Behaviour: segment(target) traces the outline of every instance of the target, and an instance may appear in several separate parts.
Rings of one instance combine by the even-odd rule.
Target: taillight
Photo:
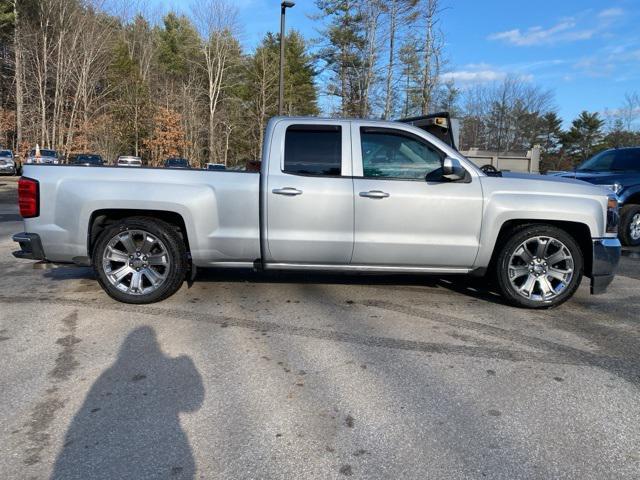
[[[18,184],[18,199],[20,214],[23,218],[28,218],[37,217],[39,214],[39,184],[37,180],[25,177],[20,177]]]
[[[619,214],[619,205],[616,197],[612,196],[609,196],[607,206],[607,216],[606,233],[618,233],[618,229],[620,221]]]

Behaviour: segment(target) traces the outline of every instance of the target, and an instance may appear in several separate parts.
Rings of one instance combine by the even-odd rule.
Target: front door
[[[283,120],[274,127],[270,158],[276,160],[270,162],[266,189],[266,231],[268,251],[265,256],[267,261],[273,263],[326,264],[349,264],[353,250],[353,180],[351,176],[350,122],[332,121],[323,122],[303,120]]]
[[[482,191],[478,177],[471,175],[467,183],[444,181],[440,174],[445,154],[424,137],[410,131],[353,124],[352,133],[354,140],[354,180],[355,238],[352,264],[427,267],[469,267],[473,265],[479,246],[482,212]]]

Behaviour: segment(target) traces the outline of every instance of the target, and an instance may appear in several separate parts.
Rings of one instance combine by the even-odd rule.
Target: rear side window
[[[284,172],[301,175],[336,176],[341,176],[341,126],[301,125],[292,125],[287,128],[285,139]]]

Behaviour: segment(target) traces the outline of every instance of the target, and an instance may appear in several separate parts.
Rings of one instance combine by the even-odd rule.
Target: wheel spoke
[[[129,256],[124,252],[117,250],[112,247],[108,246],[105,254],[103,259],[109,260],[114,262],[127,263],[129,260]]]
[[[546,277],[543,276],[538,278],[538,284],[543,294],[543,297],[546,298],[555,294],[555,292],[552,286]]]
[[[569,277],[572,272],[572,270],[571,269],[565,270],[554,268],[549,268],[547,272],[547,275],[553,278],[563,282],[567,283]]]
[[[142,273],[138,271],[134,271],[132,275],[132,276],[130,284],[130,290],[135,291],[133,292],[141,293],[142,291]]]
[[[162,279],[163,281],[163,277],[151,268],[144,268],[141,273],[146,277],[153,286],[156,286]]]
[[[561,249],[547,258],[546,261],[549,266],[551,266],[555,265],[560,262],[568,259],[572,257],[564,251],[564,248],[561,248]]]
[[[127,253],[132,254],[136,252],[136,246],[132,236],[131,232],[125,232],[119,235],[119,237],[120,241],[126,249]]]
[[[144,254],[145,254],[149,253],[151,249],[156,242],[156,238],[152,236],[149,234],[145,234],[144,237],[142,245],[140,248],[140,252]]]
[[[529,264],[533,259],[533,255],[527,250],[526,245],[525,243],[518,248],[514,254],[514,256],[516,256],[520,258],[527,264]]]
[[[509,270],[510,278],[513,280],[520,278],[526,275],[529,275],[530,271],[528,266],[522,266],[518,267],[510,267]]]
[[[114,279],[115,283],[119,283],[125,276],[132,272],[132,270],[129,266],[128,264],[127,264],[123,266],[114,271],[110,272],[110,276]]]
[[[538,258],[544,258],[550,241],[549,239],[538,238],[537,240],[537,244],[535,256]]]
[[[530,297],[532,293],[537,279],[533,274],[529,274],[528,278],[526,280],[519,289],[519,291],[527,297]]]
[[[148,260],[149,265],[160,266],[166,266],[168,263],[168,259],[166,253],[162,252],[164,253],[148,256]]]

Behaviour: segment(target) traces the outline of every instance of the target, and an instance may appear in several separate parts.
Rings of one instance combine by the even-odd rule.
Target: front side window
[[[342,142],[340,126],[298,125],[292,125],[287,128],[285,139],[284,172],[299,175],[336,176],[341,176],[341,160],[342,154],[341,150]]]
[[[443,159],[443,154],[418,137],[400,132],[386,129],[362,127],[360,131],[364,177],[369,178],[377,178],[375,177],[413,180],[417,179],[424,180],[440,171]]]

